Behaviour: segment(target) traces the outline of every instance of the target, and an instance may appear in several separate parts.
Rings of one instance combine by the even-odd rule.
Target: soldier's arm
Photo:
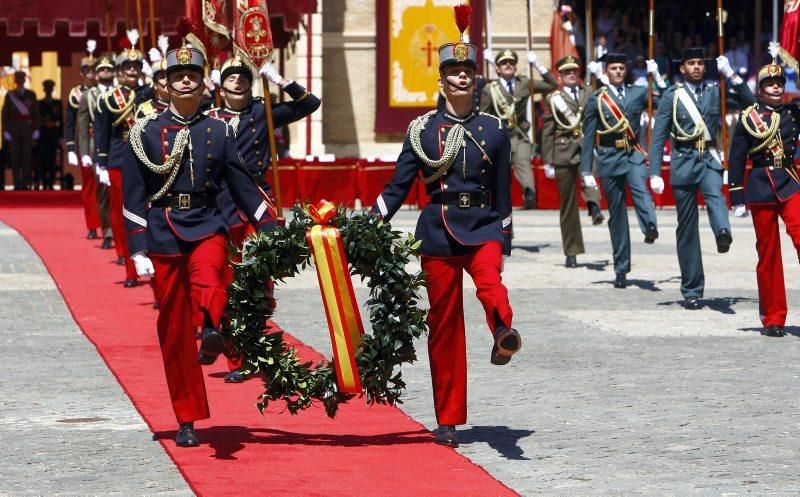
[[[730,157],[728,165],[728,176],[729,196],[732,206],[743,205],[745,202],[743,183],[745,174],[746,162],[752,139],[750,135],[745,131],[741,121],[737,121],[730,151]]]
[[[232,198],[241,211],[246,215],[250,223],[259,231],[268,231],[275,227],[276,221],[273,217],[266,199],[267,195],[254,183],[239,154],[235,136],[225,123],[225,148],[226,164],[224,177]]]
[[[661,165],[663,161],[663,149],[672,127],[672,114],[673,102],[675,97],[674,90],[668,90],[658,105],[654,118],[654,126],[651,137],[651,141],[648,155],[650,162],[650,175],[661,176]]]
[[[507,256],[511,254],[512,227],[511,180],[511,163],[510,159],[511,151],[511,147],[509,133],[504,127],[501,131],[501,143],[496,156],[496,163],[495,167],[496,175],[495,183],[496,187],[495,196],[495,204],[494,208],[501,218],[503,238],[504,238],[503,254]]]
[[[750,89],[746,82],[736,75],[734,78],[730,78],[731,87],[734,91],[734,97],[742,109],[758,103],[756,97]]]
[[[319,98],[310,93],[306,92],[305,88],[295,82],[292,82],[282,89],[292,98],[292,101],[273,105],[273,116],[274,124],[276,128],[299,120],[309,115],[317,110],[320,106],[321,102]]]
[[[132,148],[129,143],[125,148],[125,156],[122,166],[123,214],[130,255],[148,251],[147,234],[148,229],[147,220],[147,212],[148,198],[144,173],[144,166],[141,166]]]
[[[584,134],[581,151],[581,172],[585,175],[590,175],[592,170],[595,136],[597,128],[597,122],[598,118],[597,111],[597,96],[593,94],[588,100],[583,121],[583,132]]]
[[[542,132],[542,154],[544,163],[553,165],[554,160],[555,138],[555,122],[552,114],[551,101],[552,95],[548,95],[545,100],[544,107],[542,114],[543,125]]]
[[[82,94],[77,112],[77,131],[78,151],[81,156],[91,156],[89,133],[89,123],[90,119],[89,110],[88,90]]]
[[[552,72],[548,70],[541,74],[542,78],[541,80],[537,79],[534,79],[534,93],[548,93],[552,91],[558,87],[558,83],[557,79],[553,76]]]
[[[94,128],[95,136],[95,163],[103,168],[107,167],[109,149],[112,131],[113,119],[112,115],[103,102],[101,97],[99,97],[98,106],[98,111]]]
[[[68,101],[67,106],[64,133],[65,146],[68,152],[75,152],[75,142],[76,130],[75,126],[77,109],[73,108]]]
[[[390,182],[387,183],[383,191],[378,197],[372,207],[371,212],[382,215],[380,216],[388,222],[392,217],[401,207],[412,187],[419,168],[419,162],[413,151],[409,137],[407,135],[403,145],[402,151],[398,157],[394,174]]]

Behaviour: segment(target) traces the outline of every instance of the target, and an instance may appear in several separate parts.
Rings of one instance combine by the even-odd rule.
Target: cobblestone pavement
[[[607,226],[594,227],[583,217],[587,254],[578,257],[580,268],[565,269],[556,212],[515,211],[515,248],[504,273],[515,312],[514,326],[523,334],[524,346],[507,367],[489,364],[491,343],[480,305],[470,290],[465,301],[469,356],[469,424],[460,430],[460,452],[523,495],[799,495],[800,491],[798,392],[800,385],[800,320],[798,316],[800,276],[796,254],[787,239],[783,242],[790,307],[787,338],[777,339],[760,336],[755,271],[755,239],[750,219],[733,220],[734,244],[729,254],[718,254],[704,212],[700,217],[706,280],[705,309],[687,312],[681,305],[679,269],[675,249],[675,210],[658,211],[661,237],[654,245],[645,245],[638,229],[633,234],[633,266],[628,290],[614,289],[610,241]],[[283,327],[328,355],[330,346],[313,273],[306,273],[278,288],[279,307],[275,318]],[[421,361],[403,370],[408,383],[404,410],[431,428],[435,427],[425,342],[419,344]],[[394,227],[412,230],[417,213],[403,210],[394,220]]]
[[[4,327],[0,347],[4,363],[0,385],[0,440],[2,444],[2,463],[0,467],[0,495],[192,495],[188,485],[159,444],[151,440],[152,434],[94,348],[77,327],[53,281],[32,249],[15,231],[0,222],[0,320]]]

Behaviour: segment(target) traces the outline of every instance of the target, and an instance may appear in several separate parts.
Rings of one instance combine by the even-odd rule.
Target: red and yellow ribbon
[[[336,216],[336,208],[332,203],[322,200],[315,205],[309,205],[307,209],[312,219],[316,224],[307,231],[306,238],[313,255],[332,342],[333,356],[339,391],[347,393],[362,393],[362,387],[355,359],[355,352],[361,344],[361,337],[364,331],[359,309],[350,278],[348,262],[338,229],[327,225]]]

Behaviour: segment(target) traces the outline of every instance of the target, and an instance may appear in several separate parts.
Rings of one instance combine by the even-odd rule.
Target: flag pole
[[[653,117],[653,76],[648,73],[648,116],[647,139],[648,148],[652,140]],[[648,59],[653,60],[654,58],[654,8],[655,0],[649,0],[649,22],[648,45]]]
[[[280,225],[283,219],[282,200],[279,171],[278,157],[274,129],[274,122],[273,118],[271,94],[269,90],[269,82],[265,76],[262,76],[262,79],[265,91],[264,99],[265,105],[265,113],[267,125],[268,139],[271,155],[270,160],[272,165],[273,179],[273,191],[276,202],[276,214]]]
[[[536,144],[536,119],[535,96],[535,90],[533,64],[529,63],[529,87],[531,111],[531,123],[530,130],[532,148],[535,156]],[[529,53],[532,49],[532,28],[531,24],[532,12],[532,0],[527,0],[527,49]]]
[[[727,170],[728,166],[728,135],[727,112],[726,96],[727,96],[725,77],[720,73],[720,100],[722,120],[722,138],[723,142],[721,147],[723,163],[723,168]],[[724,55],[724,32],[723,9],[723,0],[717,0],[718,41],[718,47],[719,55]]]
[[[144,40],[143,21],[142,15],[141,0],[136,0],[137,27],[140,35],[139,38],[139,49],[142,54],[145,54]]]
[[[586,0],[585,12],[586,26],[586,51],[584,65],[586,73],[586,82],[591,81],[593,88],[597,86],[588,70],[588,63],[594,59],[593,21],[592,12],[592,0]]]
[[[149,18],[151,44],[153,47],[157,47],[156,28],[154,9],[154,0],[149,0],[149,12],[150,20]]]

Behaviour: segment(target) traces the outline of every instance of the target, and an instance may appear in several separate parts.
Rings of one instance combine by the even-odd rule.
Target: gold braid
[[[606,130],[597,129],[597,134],[604,135],[617,132],[628,127],[629,123],[627,117],[623,112],[623,116],[619,119],[615,125],[611,126],[605,118],[602,107],[602,98],[597,98],[597,108],[601,123],[602,123]],[[606,88],[602,88],[602,94],[607,92]]]

